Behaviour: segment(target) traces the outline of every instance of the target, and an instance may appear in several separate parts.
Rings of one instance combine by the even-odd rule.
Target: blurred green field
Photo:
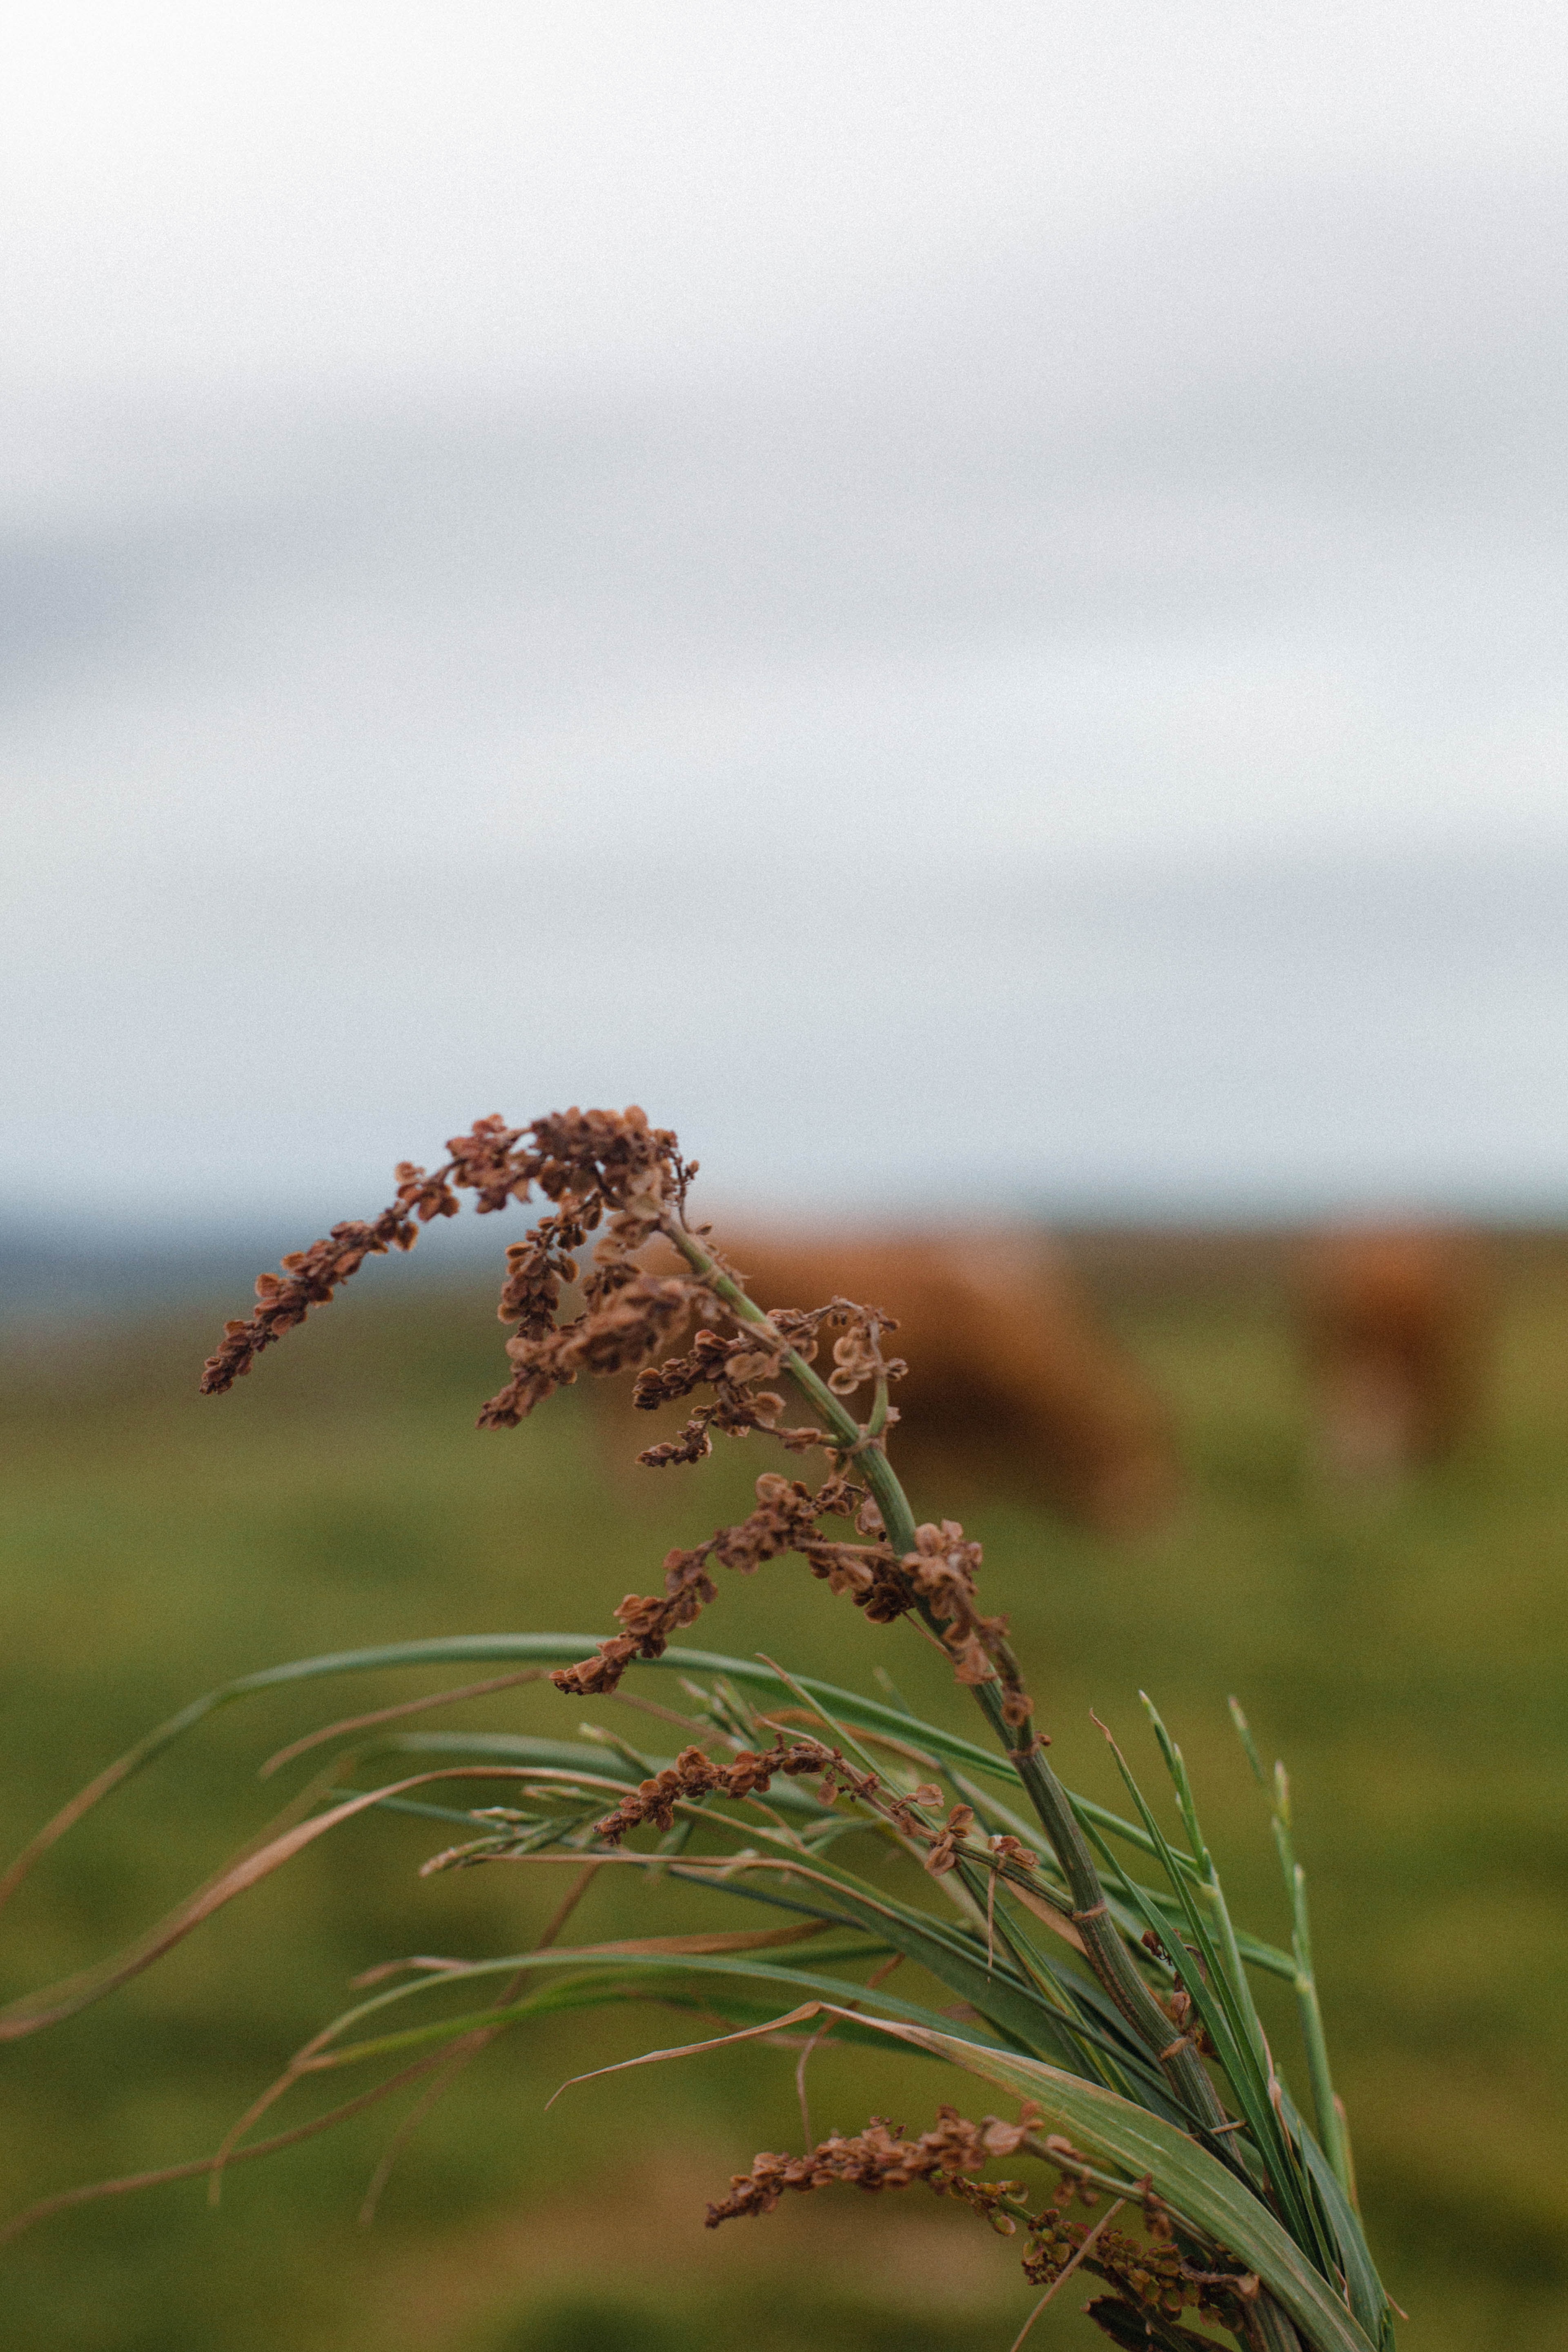
[[[1224,1717],[1230,1690],[1292,1770],[1330,2028],[1375,2247],[1410,2320],[1406,2352],[1489,2352],[1568,2341],[1568,1257],[1542,1256],[1509,1284],[1492,1424],[1466,1458],[1385,1500],[1348,1504],[1314,1480],[1283,1311],[1267,1288],[1121,1298],[1121,1328],[1179,1406],[1193,1494],[1177,1526],[1138,1549],[1076,1538],[1014,1498],[963,1496],[959,1513],[986,1544],[988,1594],[1009,1611],[1066,1777],[1112,1796],[1091,1704],[1139,1746],[1142,1684],[1183,1738],[1241,1914],[1267,1935],[1285,1932],[1263,1811]],[[2,1816],[7,1850],[150,1724],[226,1676],[308,1652],[447,1632],[600,1629],[667,1548],[737,1514],[763,1458],[751,1444],[675,1478],[608,1473],[582,1398],[563,1396],[518,1433],[477,1433],[472,1411],[494,1382],[499,1334],[487,1299],[405,1283],[383,1265],[223,1401],[194,1393],[210,1315],[34,1328],[0,1360],[5,1433]],[[4,2256],[9,2352],[1005,2352],[1032,2298],[1006,2246],[933,2199],[826,2195],[708,2235],[702,2204],[758,2147],[798,2144],[791,2059],[764,2048],[611,2078],[542,2105],[563,2076],[689,2032],[652,2009],[517,2031],[468,2073],[405,2151],[371,2233],[353,2218],[396,2108],[233,2174],[216,2213],[190,2182],[50,2221]],[[419,1882],[437,1826],[382,1817],[353,1825],[230,1908],[124,1993],[0,2056],[0,2203],[6,2211],[72,2182],[203,2154],[370,1963],[402,1953],[520,1949],[559,1898],[560,1874],[500,1868]],[[274,1810],[258,1763],[311,1725],[462,1678],[427,1671],[269,1696],[217,1717],[72,1834],[16,1901],[0,1944],[6,1996],[84,1964],[155,1916]],[[881,1659],[919,1705],[959,1718],[939,1660],[900,1630],[869,1628],[787,1560],[725,1590],[697,1639],[868,1685]],[[951,2081],[923,2062],[826,2051],[811,2062],[816,2120],[851,2129],[875,2108],[922,2127]],[[602,1878],[579,1917],[584,1935],[752,1921],[706,1894],[640,1905]],[[465,1720],[573,1735],[584,1706],[532,1688],[469,1705]],[[1040,2322],[1030,2348],[1103,2344],[1065,2299]]]

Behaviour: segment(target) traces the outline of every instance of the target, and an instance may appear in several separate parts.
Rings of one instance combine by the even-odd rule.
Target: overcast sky
[[[1399,1202],[1540,1211],[1568,1196],[1568,17],[1544,6],[719,5],[70,6],[12,28],[0,97],[0,736],[6,817],[0,1209],[79,1230],[331,1217],[379,1205],[392,1159],[427,1156],[478,1112],[637,1098],[681,1130],[729,1198],[1166,1214]]]

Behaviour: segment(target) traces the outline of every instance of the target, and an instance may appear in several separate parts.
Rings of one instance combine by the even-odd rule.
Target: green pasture
[[[1231,1691],[1291,1770],[1329,2028],[1375,2251],[1409,2318],[1401,2352],[1514,2352],[1568,2334],[1568,1260],[1540,1252],[1508,1282],[1489,1423],[1463,1459],[1393,1495],[1345,1499],[1316,1479],[1283,1309],[1267,1286],[1126,1290],[1116,1307],[1126,1335],[1178,1408],[1192,1489],[1177,1524],[1138,1548],[1075,1537],[1016,1494],[921,1494],[984,1540],[990,1601],[1009,1611],[1063,1777],[1110,1801],[1119,1794],[1091,1706],[1142,1754],[1143,1685],[1183,1742],[1243,1919],[1273,1938],[1287,1933],[1263,1808],[1225,1716]],[[640,1474],[611,1462],[584,1396],[563,1395],[516,1433],[478,1433],[473,1411],[499,1378],[499,1330],[488,1300],[378,1266],[223,1400],[195,1394],[212,1314],[34,1326],[5,1351],[0,1830],[12,1851],[79,1784],[180,1703],[233,1675],[312,1652],[467,1631],[602,1631],[625,1591],[651,1588],[663,1550],[740,1513],[766,1455],[752,1440],[695,1472]],[[216,2212],[198,2181],[54,2219],[0,2255],[6,2352],[1005,2352],[1033,2298],[1006,2244],[929,2195],[796,2198],[771,2220],[703,2231],[702,2205],[758,2147],[799,2146],[793,2053],[763,2046],[606,2078],[543,2103],[564,2076],[699,2032],[689,2015],[648,2008],[516,2028],[472,2068],[408,2143],[370,2232],[354,2217],[398,2106],[233,2174]],[[499,1866],[420,1881],[439,1825],[381,1815],[353,1823],[220,1915],[137,1983],[60,2027],[0,2052],[0,2204],[6,2212],[72,2183],[205,2154],[370,1964],[399,1955],[522,1950],[561,1897],[562,1867]],[[259,1763],[309,1728],[463,1678],[427,1670],[268,1694],[212,1719],[68,1838],[0,1921],[4,1997],[68,1973],[131,1937],[266,1822],[310,1768],[259,1781]],[[727,1586],[693,1640],[870,1688],[881,1663],[919,1708],[970,1727],[940,1660],[910,1631],[870,1627],[788,1559]],[[956,2080],[917,2057],[821,2050],[807,2078],[816,2126],[854,2127],[877,2110],[920,2129]],[[630,1888],[606,1872],[579,1916],[586,1937],[756,1922],[708,1892]],[[679,1736],[647,1717],[529,1688],[468,1704],[464,1721],[573,1737],[586,1715],[662,1753]],[[1029,2349],[1100,2344],[1069,2291],[1038,2325]],[[1267,2011],[1289,2071],[1290,2018],[1278,2000]]]

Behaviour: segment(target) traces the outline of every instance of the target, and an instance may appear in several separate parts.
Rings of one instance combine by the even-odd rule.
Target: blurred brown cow
[[[978,1474],[1041,1496],[1079,1523],[1114,1535],[1137,1533],[1158,1522],[1177,1496],[1180,1475],[1168,1413],[1145,1378],[1098,1324],[1057,1253],[1037,1234],[1006,1232],[988,1235],[736,1233],[726,1227],[721,1235],[726,1256],[763,1307],[809,1307],[840,1295],[889,1310],[900,1326],[886,1347],[910,1365],[891,1393],[900,1415],[893,1453],[929,1488],[945,1475],[971,1483]]]
[[[1482,1246],[1477,1235],[1458,1229],[1411,1226],[1321,1233],[1302,1246],[1299,1265],[1299,1294],[1307,1358],[1316,1396],[1324,1460],[1332,1474],[1349,1480],[1390,1479],[1451,1455],[1476,1427],[1479,1416],[1485,1329],[1486,1282]]]

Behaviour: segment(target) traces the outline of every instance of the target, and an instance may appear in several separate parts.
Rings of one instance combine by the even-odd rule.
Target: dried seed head
[[[883,2117],[873,2117],[862,2133],[849,2137],[834,2134],[801,2158],[769,2153],[759,2154],[749,2172],[732,2176],[729,2197],[708,2207],[706,2225],[712,2229],[730,2218],[772,2212],[786,2190],[804,2192],[844,2182],[871,2192],[921,2184],[940,2194],[955,2195],[984,2215],[1002,2234],[1013,2234],[1017,2225],[1007,2207],[1019,2204],[1016,2183],[978,2181],[973,2178],[993,2157],[1014,2153],[1028,2126],[1011,2126],[989,2116],[977,2126],[944,2105],[932,2129],[912,2140]]]
[[[1004,1719],[1015,1728],[1027,1724],[1033,1707],[1009,1644],[1007,1618],[982,1616],[975,1608],[976,1575],[982,1558],[981,1545],[966,1540],[961,1524],[946,1519],[939,1526],[928,1523],[916,1528],[916,1549],[905,1555],[900,1564],[932,1617],[943,1627],[942,1639],[953,1661],[956,1679],[972,1686],[1000,1680]]]
[[[606,1325],[599,1319],[627,1278],[626,1263],[680,1202],[689,1176],[672,1132],[650,1128],[640,1108],[620,1111],[571,1109],[514,1129],[495,1114],[449,1141],[447,1163],[431,1173],[409,1160],[398,1163],[395,1202],[374,1220],[339,1224],[328,1238],[282,1259],[282,1275],[265,1275],[258,1283],[258,1306],[248,1319],[231,1321],[204,1371],[203,1392],[221,1393],[248,1370],[256,1356],[331,1297],[369,1255],[412,1247],[423,1224],[458,1213],[459,1192],[470,1192],[480,1213],[497,1212],[537,1190],[557,1208],[510,1259],[500,1310],[504,1320],[519,1322],[524,1342],[544,1342],[552,1329],[560,1286],[578,1271],[566,1253],[603,1225],[594,1269],[584,1286],[588,1298],[577,1363],[527,1361],[483,1416],[485,1425],[509,1425],[581,1370],[639,1360],[667,1337],[674,1323],[644,1307]],[[695,1286],[685,1286],[682,1310]]]

